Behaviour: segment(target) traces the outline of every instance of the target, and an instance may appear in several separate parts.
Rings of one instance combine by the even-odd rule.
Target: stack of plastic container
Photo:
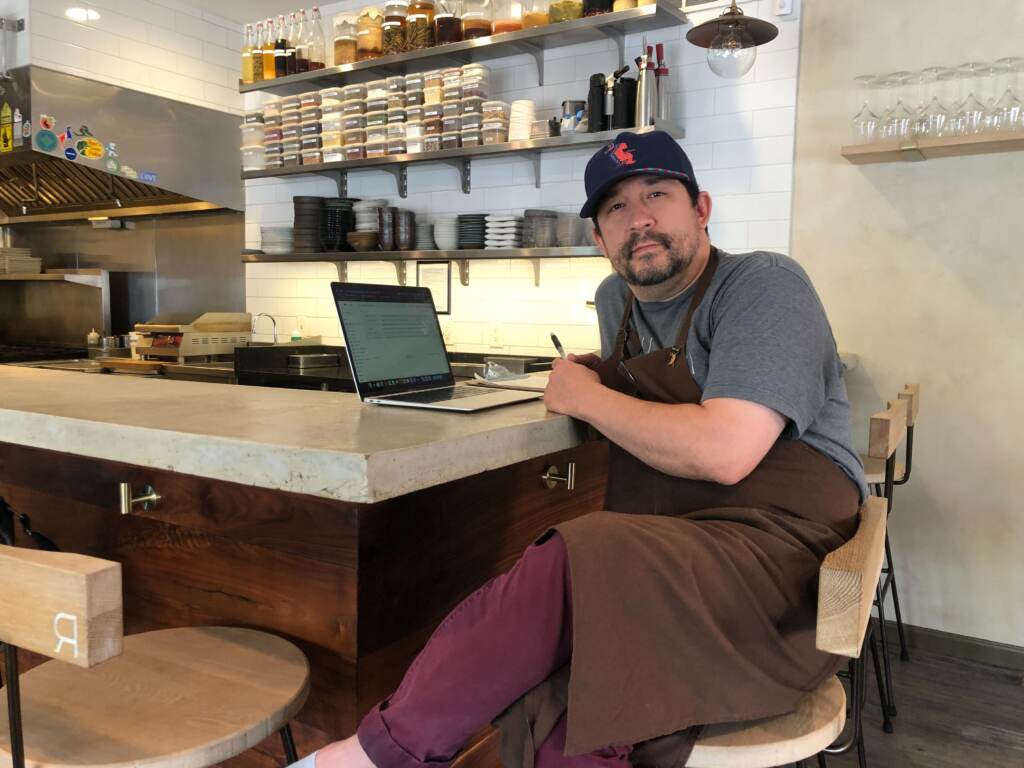
[[[485,101],[483,105],[483,119],[482,132],[483,144],[488,145],[507,142],[509,138],[509,105],[501,101]]]
[[[242,167],[243,171],[256,171],[265,169],[264,142],[264,117],[261,111],[246,113],[241,127],[241,140]]]
[[[264,134],[263,138],[264,156],[264,166],[268,169],[281,168],[283,163],[282,156],[281,98],[274,98],[264,103],[263,110],[263,118]]]

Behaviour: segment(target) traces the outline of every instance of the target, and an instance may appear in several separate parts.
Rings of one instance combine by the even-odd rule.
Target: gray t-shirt
[[[861,461],[853,448],[849,403],[841,363],[826,313],[805,271],[791,258],[767,251],[734,256],[719,250],[720,263],[702,302],[696,310],[686,343],[686,361],[704,400],[726,397],[756,402],[777,411],[788,420],[782,436],[799,439],[834,460],[857,485],[863,502],[868,494]],[[662,302],[634,302],[631,319],[645,353],[674,345],[695,289],[693,284],[678,296]],[[615,273],[603,280],[595,293],[603,357],[611,354],[630,288],[620,276]]]

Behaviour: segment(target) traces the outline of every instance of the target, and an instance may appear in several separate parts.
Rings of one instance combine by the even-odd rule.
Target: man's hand
[[[588,353],[579,355],[570,353],[568,356],[569,361],[583,365],[593,370],[600,364],[601,358],[595,353]]]
[[[580,361],[554,359],[549,382],[544,393],[544,401],[548,410],[572,416],[579,417],[582,401],[594,392],[595,388],[601,386],[598,374]],[[584,358],[595,357],[596,355],[572,356]]]

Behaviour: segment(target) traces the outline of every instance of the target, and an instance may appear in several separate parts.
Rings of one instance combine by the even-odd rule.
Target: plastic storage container
[[[322,116],[322,108],[319,105],[315,106],[300,108],[300,121],[317,120]]]
[[[282,141],[287,142],[300,139],[301,134],[301,123],[297,123],[291,124],[282,127]]]
[[[315,148],[313,149],[305,150],[301,152],[301,165],[319,164],[323,162],[323,151],[319,148]]]
[[[296,151],[297,152],[289,152],[282,154],[281,158],[283,167],[301,166],[302,157],[300,152]]]
[[[276,141],[279,142],[283,139],[281,127],[268,127],[264,125],[263,128],[263,143]]]
[[[366,101],[363,99],[353,99],[349,100],[343,101],[341,105],[341,113],[345,115],[358,114],[363,114],[367,111],[366,106]]]
[[[340,133],[342,146],[360,145],[365,144],[367,135],[365,129],[358,128],[344,131]]]
[[[346,115],[341,118],[341,130],[365,129],[366,125],[366,120],[365,115]]]
[[[243,124],[250,124],[257,123],[262,125],[264,122],[264,116],[262,111],[252,111],[254,112],[249,112],[244,115]]]
[[[246,147],[241,147],[242,157],[242,171],[256,171],[265,169],[266,157],[264,149],[262,145],[258,146]]]
[[[480,129],[474,128],[469,129],[465,129],[461,131],[461,142],[463,147],[476,146],[480,146],[482,143],[482,133]]]
[[[406,138],[406,153],[418,153],[423,151],[423,138]]]
[[[266,169],[274,169],[283,167],[283,160],[280,154],[271,155],[267,155],[265,159],[265,165]]]
[[[297,109],[292,110],[286,110],[281,112],[281,125],[285,126],[295,124],[301,123],[301,112]]]
[[[443,88],[440,86],[426,86],[423,91],[424,96],[423,101],[424,105],[441,103],[443,96]]]
[[[459,132],[462,128],[462,121],[461,116],[455,116],[451,117],[446,117],[442,119],[442,133]]]
[[[388,124],[393,123],[404,123],[407,119],[407,111],[404,109],[387,109],[387,120]]]
[[[345,153],[343,148],[337,147],[339,148],[324,148],[323,153],[323,160],[325,163],[345,161]]]
[[[474,128],[478,129],[482,127],[483,119],[483,115],[480,113],[471,113],[461,115],[462,129]]]
[[[366,83],[367,93],[366,98],[371,99],[382,98],[386,98],[387,94],[386,83],[386,79],[377,79]]]
[[[256,147],[262,148],[264,140],[264,125],[261,123],[243,123],[241,126],[241,144],[243,148]]]
[[[487,145],[500,143],[504,143],[508,141],[508,124],[502,121],[488,121],[483,124],[482,131],[482,144]]]
[[[483,101],[482,106],[483,116],[485,121],[498,120],[507,120],[509,113],[509,105],[501,101]]]
[[[426,118],[422,121],[423,127],[423,132],[425,136],[435,135],[436,136],[440,136],[442,132],[442,118],[438,117]]]
[[[322,141],[321,137],[320,134],[303,137],[300,142],[300,151],[305,151],[313,149],[320,149],[322,146]]]
[[[407,150],[407,144],[405,139],[397,139],[399,140],[388,141],[386,145],[386,151],[388,155],[406,154]]]
[[[341,101],[345,100],[344,91],[347,89],[339,87],[330,87],[320,90],[321,105],[334,104],[340,103]]]
[[[325,151],[329,149],[340,149],[344,143],[344,135],[342,131],[329,131],[321,134],[322,146]]]
[[[355,144],[353,145],[346,145],[344,148],[344,156],[346,160],[356,160],[366,158],[364,144]]]
[[[424,108],[421,106],[408,106],[406,110],[406,116],[407,122],[416,121],[421,121],[424,117]]]
[[[262,112],[264,119],[268,116],[279,116],[281,109],[281,98],[270,98],[263,103],[262,108]]]
[[[478,96],[468,96],[470,97],[465,97],[461,100],[462,110],[462,114],[482,114],[484,99]]]
[[[300,94],[299,95],[299,105],[300,109],[305,107],[318,106],[321,104],[321,95],[319,91],[310,91]]]
[[[390,124],[385,127],[386,133],[386,140],[390,142],[396,140],[405,140],[406,136],[406,125],[403,123],[398,123],[396,124]]]
[[[303,121],[300,125],[300,136],[305,137],[315,135],[319,135],[322,131],[322,123],[319,119]]]
[[[386,100],[387,109],[404,109],[406,106],[406,94],[403,92],[394,92],[389,94]]]
[[[387,141],[388,133],[388,126],[384,125],[380,125],[376,126],[368,127],[365,132],[366,139],[366,143],[382,143]]]
[[[268,157],[273,155],[280,156],[283,150],[283,141],[271,141],[269,142],[265,142],[264,147],[264,152]]]
[[[389,94],[398,93],[404,93],[407,87],[406,84],[406,77],[401,75],[386,77],[385,80],[385,89]]]
[[[356,118],[361,119],[365,124],[365,118],[361,115],[346,116],[339,113],[324,115],[321,121],[322,131],[340,131],[345,129],[345,121],[351,118]]]
[[[423,151],[426,152],[441,151],[441,137],[440,133],[435,135],[425,135],[423,138]]]
[[[462,92],[463,97],[479,97],[485,99],[489,97],[489,82],[487,78],[473,77],[463,77]]]
[[[442,103],[442,117],[451,117],[460,116],[462,113],[462,105],[461,100],[446,101]]]
[[[388,99],[386,96],[379,98],[367,98],[366,103],[366,111],[369,112],[385,111],[388,107]]]
[[[405,89],[407,92],[411,90],[420,90],[424,87],[425,79],[423,73],[405,74]]]
[[[280,127],[282,123],[282,120],[280,112],[264,115],[264,125],[268,127]]]
[[[375,142],[370,142],[368,141],[365,146],[365,155],[368,158],[383,157],[387,154],[387,145],[385,141]]]
[[[340,89],[341,93],[340,101],[344,102],[359,99],[365,99],[367,96],[367,86],[363,83],[344,86]]]
[[[405,135],[407,140],[412,139],[421,139],[424,135],[424,127],[422,121],[410,121],[405,123]]]
[[[366,118],[366,124],[367,128],[374,126],[379,126],[386,125],[388,121],[386,111],[377,111],[375,112],[367,112],[365,116]]]
[[[461,146],[461,136],[460,132],[441,133],[441,148],[445,150],[456,149]]]
[[[435,104],[428,104],[423,107],[423,119],[439,118],[443,117],[444,112],[441,103]]]
[[[281,111],[286,112],[290,110],[296,110],[300,108],[301,104],[301,99],[297,94],[292,96],[286,96],[281,98]]]
[[[295,139],[293,140],[286,140],[282,142],[282,154],[298,154],[302,148],[300,139]]]
[[[423,89],[417,89],[415,90],[410,90],[405,92],[405,98],[406,106],[422,106],[425,102],[425,94]]]

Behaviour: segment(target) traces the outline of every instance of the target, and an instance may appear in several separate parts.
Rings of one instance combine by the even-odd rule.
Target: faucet
[[[273,327],[273,342],[278,344],[278,335],[276,319],[272,315],[265,313],[259,313],[253,317],[251,333],[255,334],[256,330],[257,320],[261,317],[265,317],[271,320]]]

